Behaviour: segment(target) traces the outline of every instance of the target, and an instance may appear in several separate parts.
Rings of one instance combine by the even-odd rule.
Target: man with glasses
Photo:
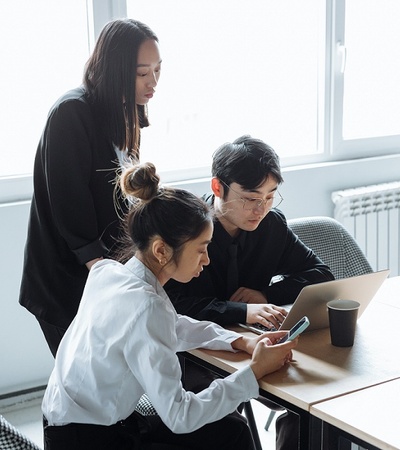
[[[281,306],[293,303],[301,289],[306,285],[330,280],[334,278],[328,267],[307,247],[297,237],[290,229],[282,212],[276,208],[283,201],[278,189],[283,180],[280,169],[279,158],[273,149],[261,140],[244,135],[233,142],[222,145],[213,155],[211,188],[213,193],[203,197],[215,209],[215,221],[212,241],[208,247],[210,262],[198,276],[185,284],[170,280],[165,288],[178,313],[187,315],[200,320],[209,320],[225,326],[238,323],[259,324],[268,328],[278,328],[288,312]],[[277,449],[297,448],[297,419],[294,414],[278,417],[276,424],[277,434]],[[192,371],[186,366],[185,382],[187,389],[198,390],[209,384],[210,378],[202,377],[199,371]]]
[[[232,142],[223,145],[213,154],[211,188],[213,193],[203,197],[215,209],[215,220],[213,237],[208,249],[210,264],[206,266],[200,276],[185,284],[172,281],[166,284],[166,289],[178,312],[202,320],[210,320],[225,326],[237,323],[261,324],[269,328],[278,328],[288,312],[280,306],[293,303],[301,289],[307,285],[334,279],[328,267],[307,247],[291,231],[282,212],[276,208],[283,201],[278,189],[283,180],[280,169],[279,158],[273,149],[261,140],[245,135]],[[236,251],[236,273],[231,271],[231,253]]]

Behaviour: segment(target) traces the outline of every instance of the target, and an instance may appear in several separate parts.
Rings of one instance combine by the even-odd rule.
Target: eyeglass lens
[[[266,199],[255,198],[251,199],[243,199],[243,208],[246,210],[251,210],[257,208],[274,208],[278,206],[282,201],[282,197],[278,194],[277,193],[274,197]]]

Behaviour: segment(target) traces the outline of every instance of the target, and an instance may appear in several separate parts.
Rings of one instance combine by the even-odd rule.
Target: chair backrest
[[[148,416],[157,415],[157,411],[156,411],[147,395],[148,394],[143,394],[139,400],[139,401],[135,409],[135,411],[142,415],[143,416]]]
[[[323,262],[329,266],[336,279],[341,278],[346,278],[372,272],[373,270],[366,257],[355,240],[344,227],[341,223],[334,219],[329,217],[316,217],[293,218],[288,220],[288,225],[304,244],[314,251],[314,252]]]
[[[0,450],[41,450],[38,446],[27,437],[20,432],[12,425],[0,414]]]

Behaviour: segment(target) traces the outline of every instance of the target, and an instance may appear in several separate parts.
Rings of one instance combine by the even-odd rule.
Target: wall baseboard
[[[29,389],[25,389],[20,391],[10,392],[6,394],[0,396],[0,412],[4,413],[13,411],[28,407],[37,405],[41,403],[46,387],[47,386],[43,385]]]

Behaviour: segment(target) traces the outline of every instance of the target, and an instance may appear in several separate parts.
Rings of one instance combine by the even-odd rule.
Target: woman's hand
[[[283,365],[292,360],[292,349],[298,344],[298,337],[293,341],[288,341],[282,344],[278,343],[281,338],[286,335],[288,331],[276,331],[274,332],[267,332],[259,336],[253,337],[242,336],[231,344],[234,349],[235,349],[244,351],[253,356],[250,365],[257,379],[258,379],[265,375],[281,368]]]
[[[287,334],[287,331],[269,331],[271,332],[266,332],[261,335],[258,335],[254,337],[242,336],[231,344],[234,349],[244,351],[250,355],[252,355],[257,345],[261,340],[266,339],[269,345],[275,345],[281,338]]]
[[[250,365],[257,380],[268,374],[278,370],[292,360],[292,349],[298,344],[298,338],[292,341],[286,341],[286,343],[271,345],[271,341],[267,338],[262,338],[257,344],[253,353]]]

